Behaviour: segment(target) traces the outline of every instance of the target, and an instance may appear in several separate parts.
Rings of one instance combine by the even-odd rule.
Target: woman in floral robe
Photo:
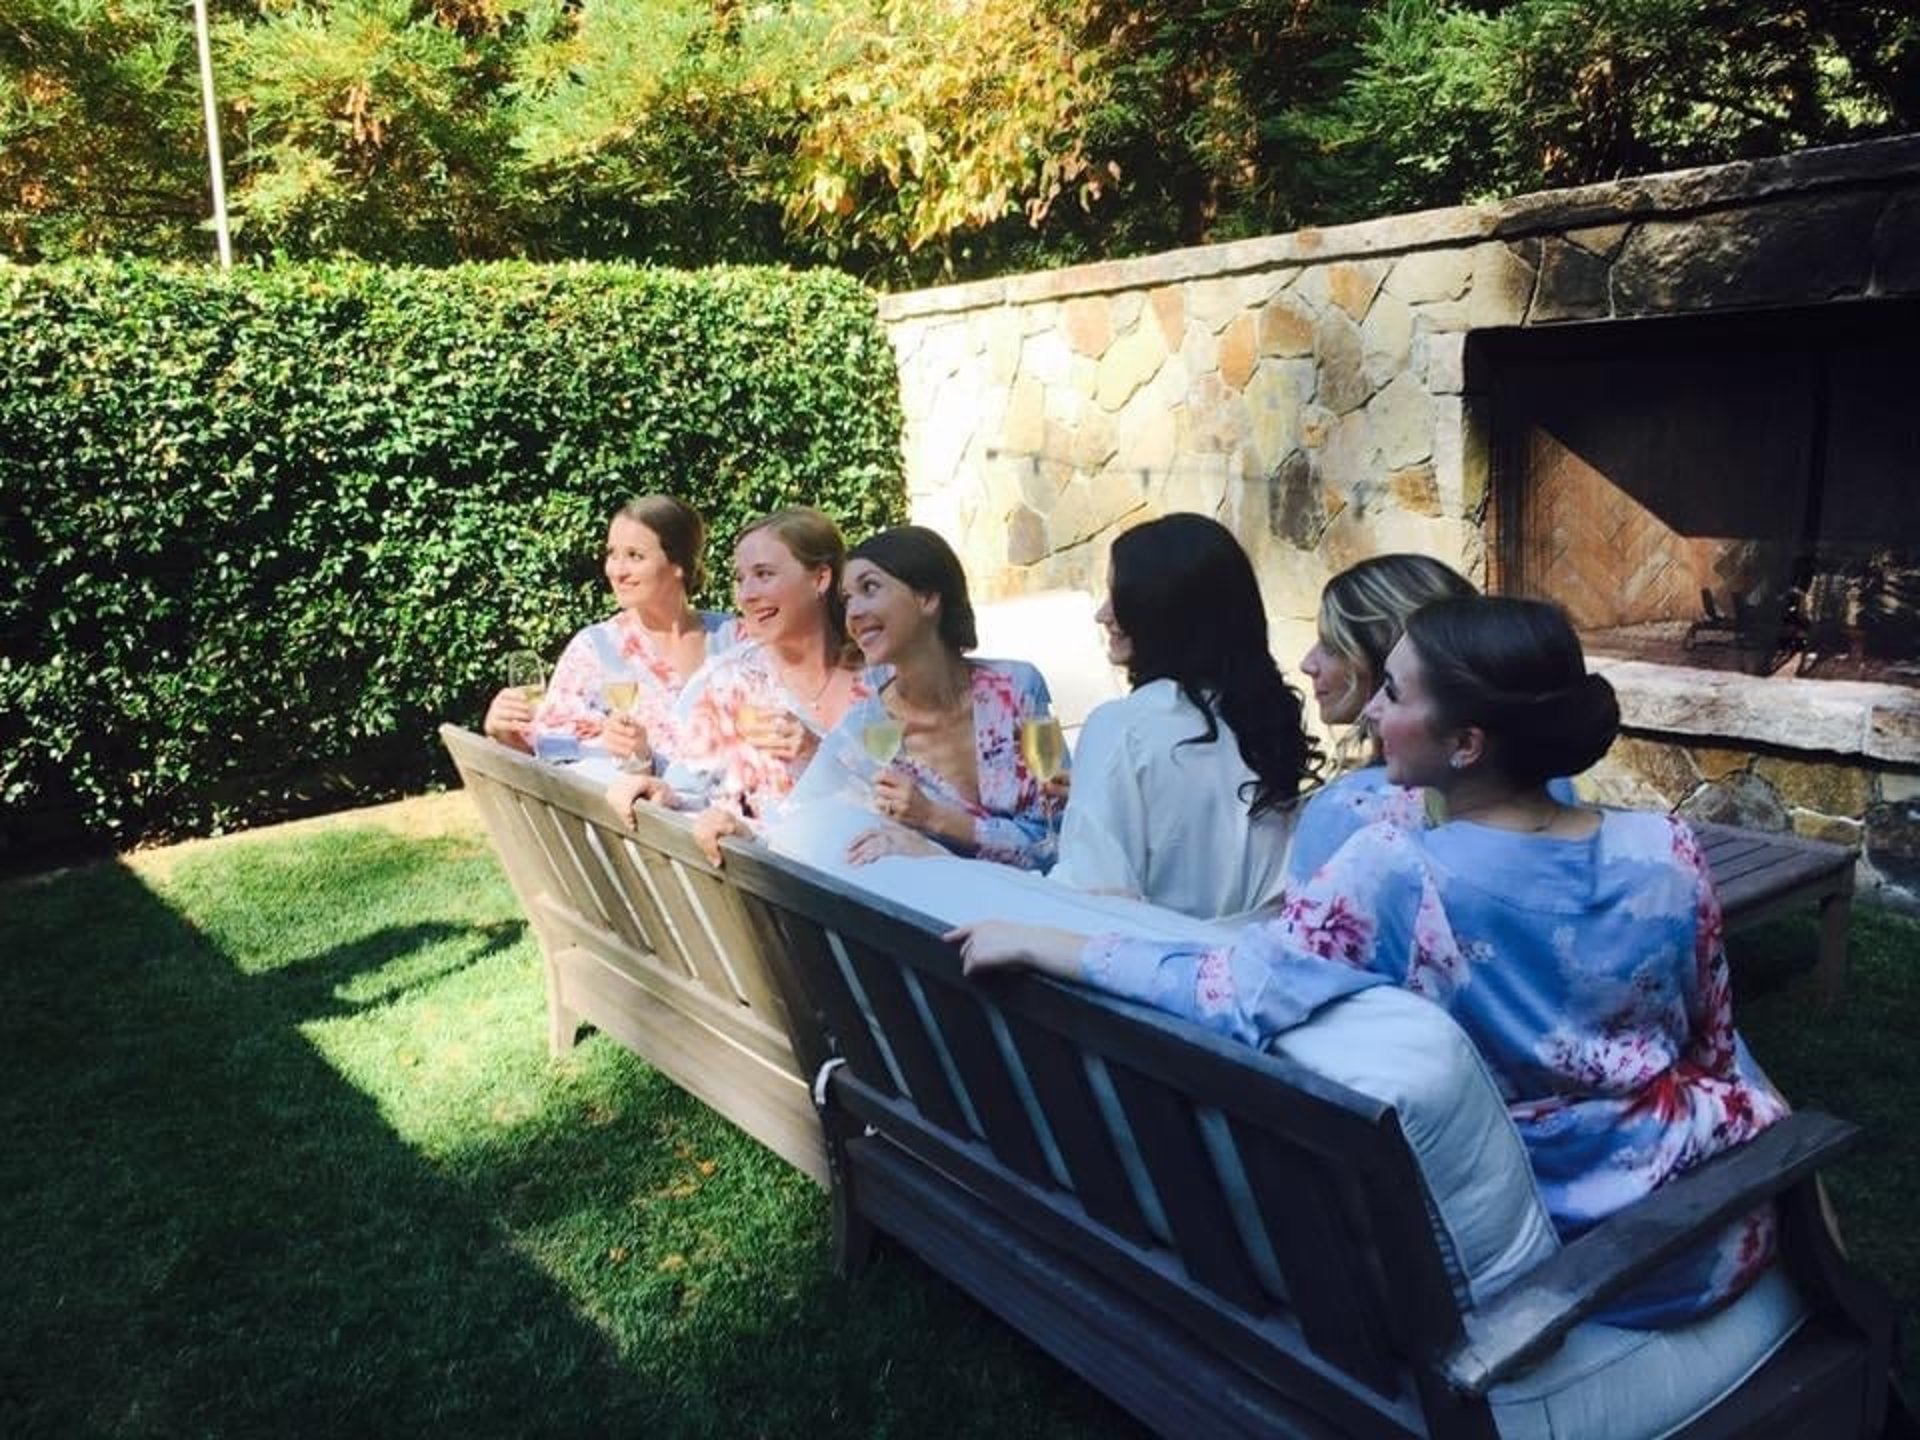
[[[720,863],[719,839],[726,834],[749,833],[780,807],[817,752],[821,738],[872,691],[846,632],[840,581],[847,547],[831,518],[809,507],[789,507],[755,522],[739,537],[734,554],[735,599],[749,640],[710,661],[687,683],[672,717],[676,751],[663,777],[623,777],[608,788],[608,800],[622,817],[637,800],[701,813],[695,832],[713,863]]]
[[[676,750],[675,712],[683,685],[709,658],[736,643],[736,626],[730,617],[694,609],[687,596],[701,584],[706,525],[695,510],[672,497],[655,495],[629,502],[610,520],[603,567],[618,608],[614,616],[575,633],[557,661],[536,710],[510,688],[495,697],[485,721],[486,733],[498,740],[555,761],[604,759],[624,766],[654,768]],[[632,683],[635,693],[631,705],[615,705],[609,684]]]
[[[1593,811],[1564,804],[1548,791],[1546,777],[1584,768],[1608,748],[1619,721],[1610,686],[1585,671],[1577,640],[1559,612],[1535,601],[1482,599],[1441,602],[1413,615],[1367,708],[1394,784],[1428,786],[1447,799],[1451,820],[1432,827],[1381,822],[1355,835],[1268,919],[1222,950],[988,923],[955,931],[969,972],[1026,963],[1182,1014],[1248,1043],[1261,1044],[1332,1000],[1371,984],[1398,983],[1444,1006],[1476,1042],[1504,1096],[1557,1229],[1568,1239],[1696,1164],[1759,1133],[1788,1109],[1734,1033],[1719,908],[1701,852],[1684,824],[1667,816]],[[1612,1324],[1673,1325],[1717,1308],[1749,1285],[1772,1254],[1771,1210],[1760,1210],[1728,1225],[1712,1244],[1678,1257],[1607,1308]]]
[[[964,575],[957,558],[938,533],[907,525],[875,535],[852,549],[844,577],[848,630],[872,668],[876,692],[854,707],[825,740],[794,801],[838,795],[869,806],[884,821],[854,838],[847,857],[858,865],[887,854],[957,853],[1042,871],[1052,863],[1054,843],[1046,795],[1021,754],[1021,722],[1050,714],[1051,698],[1040,672],[1022,661],[973,661],[964,653],[978,642]],[[866,750],[867,731],[874,726],[897,727],[898,752],[884,762]]]

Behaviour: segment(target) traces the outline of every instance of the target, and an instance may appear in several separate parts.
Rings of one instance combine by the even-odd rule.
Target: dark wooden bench
[[[1767,1433],[1771,1439],[1878,1435],[1884,1408],[1892,1308],[1833,1247],[1812,1175],[1853,1143],[1852,1126],[1805,1112],[1585,1235],[1476,1310],[1455,1297],[1423,1198],[1423,1181],[1392,1110],[1276,1057],[1218,1040],[1195,1026],[1075,987],[1025,976],[987,987],[965,981],[938,924],[764,853],[738,849],[727,860],[732,883],[762,902],[787,946],[790,1016],[812,1015],[793,1035],[802,1069],[813,1069],[833,1173],[837,1254],[857,1265],[870,1227],[889,1234],[1165,1435],[1493,1437],[1488,1390],[1523,1371],[1624,1285],[1764,1198],[1779,1196],[1787,1251],[1816,1317],[1730,1398],[1680,1433],[1691,1440]],[[1088,1079],[1104,1069],[1139,1148],[1124,1160]],[[1265,1243],[1284,1281],[1284,1298],[1260,1283],[1252,1246]],[[1032,1117],[1040,1115],[1066,1173],[1056,1173]],[[1142,1191],[1159,1197],[1166,1234],[1142,1211]],[[1252,1239],[1234,1207],[1253,1203]]]
[[[1726,930],[1734,932],[1813,902],[1819,906],[1820,934],[1816,971],[1824,999],[1831,1004],[1844,991],[1847,963],[1847,937],[1855,879],[1856,851],[1846,847],[1787,834],[1769,833],[1697,820],[1689,822],[1700,841],[1710,867],[1722,907]]]
[[[1690,1440],[1753,1435],[1792,1440],[1878,1434],[1891,1343],[1891,1307],[1836,1251],[1823,1221],[1813,1174],[1854,1142],[1851,1126],[1806,1112],[1607,1222],[1478,1307],[1460,1300],[1448,1276],[1397,1112],[1279,1058],[1220,1041],[1182,1022],[1077,988],[1023,976],[988,988],[965,981],[937,923],[752,847],[732,847],[724,873],[705,866],[679,821],[644,815],[628,830],[606,816],[597,788],[452,728],[444,731],[546,954],[553,1044],[564,1048],[583,1019],[606,1030],[831,1189],[837,1259],[857,1267],[873,1232],[889,1234],[1161,1433],[1194,1436],[1492,1437],[1489,1391],[1534,1363],[1604,1300],[1695,1237],[1768,1195],[1780,1197],[1784,1252],[1815,1312],[1805,1327],[1726,1401],[1681,1433]],[[1103,1107],[1118,1104],[1139,1147],[1121,1154]],[[1264,1284],[1248,1246],[1263,1247],[1282,1284]],[[1097,1068],[1111,1088],[1103,1102],[1089,1081]]]

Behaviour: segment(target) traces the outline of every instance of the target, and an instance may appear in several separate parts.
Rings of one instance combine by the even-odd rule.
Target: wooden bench
[[[539,943],[545,966],[550,1048],[557,1056],[572,1047],[583,1022],[612,1036],[822,1185],[829,1179],[821,1128],[790,1041],[791,1024],[768,966],[780,957],[783,943],[763,932],[765,909],[750,906],[703,858],[684,824],[662,814],[641,813],[629,829],[615,824],[599,786],[459,728],[445,725],[440,730]]]
[[[603,1028],[831,1189],[837,1259],[856,1267],[874,1230],[891,1235],[1163,1435],[1493,1437],[1493,1387],[1524,1371],[1612,1294],[1689,1241],[1767,1196],[1780,1197],[1784,1251],[1815,1312],[1806,1326],[1727,1400],[1680,1433],[1692,1440],[1766,1433],[1770,1440],[1876,1435],[1885,1404],[1892,1307],[1836,1253],[1812,1176],[1853,1142],[1852,1127],[1807,1111],[1607,1222],[1478,1306],[1455,1293],[1397,1112],[1278,1057],[1223,1042],[1185,1023],[1074,987],[1023,976],[988,987],[965,982],[938,923],[754,847],[731,847],[724,873],[705,865],[678,820],[642,815],[630,830],[611,821],[596,788],[452,727],[443,730],[543,945],[554,1046],[569,1045],[582,1019]],[[1130,1155],[1113,1138],[1116,1106],[1138,1144]]]
[[[1847,937],[1855,879],[1856,851],[1843,846],[1790,835],[1758,831],[1704,821],[1689,821],[1706,855],[1722,907],[1725,927],[1729,933],[1754,925],[1811,902],[1819,906],[1820,930],[1816,971],[1826,1003],[1837,1001],[1844,990],[1847,965]]]

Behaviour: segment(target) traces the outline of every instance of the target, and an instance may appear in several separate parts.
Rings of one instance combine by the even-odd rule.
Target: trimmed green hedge
[[[598,266],[499,265],[434,271],[332,265],[232,272],[91,263],[31,269],[0,267],[0,805],[0,852],[34,843],[64,814],[95,837],[119,840],[202,832],[418,787],[446,774],[432,726],[449,717],[475,724],[507,649],[526,644],[554,654],[572,630],[610,610],[598,558],[607,515],[630,495],[667,490],[695,504],[711,521],[716,587],[734,533],[747,518],[796,499],[820,505],[857,535],[899,519],[904,509],[896,371],[870,295],[840,275],[735,269],[690,273]]]

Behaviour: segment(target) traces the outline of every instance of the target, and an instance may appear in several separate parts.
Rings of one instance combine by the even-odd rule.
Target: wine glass
[[[540,653],[530,650],[513,650],[506,655],[505,662],[508,688],[518,691],[530,705],[537,706],[543,698],[547,682],[547,667]]]
[[[775,728],[791,712],[776,700],[746,700],[736,706],[734,716],[736,730],[743,740],[756,748],[770,748],[779,746],[781,733]]]
[[[1045,788],[1065,767],[1067,748],[1059,719],[1050,714],[1023,717],[1020,723],[1019,737],[1022,756],[1030,773],[1041,788],[1043,812],[1046,822],[1049,842],[1053,837],[1053,799]]]
[[[631,677],[603,679],[600,686],[602,698],[611,716],[626,716],[632,719],[639,692],[639,683]],[[651,756],[637,751],[621,759],[619,769],[626,773],[643,773],[651,770]]]
[[[611,713],[626,714],[632,711],[638,692],[638,683],[630,679],[605,680],[601,686],[603,700]]]
[[[891,714],[866,722],[861,731],[862,746],[881,770],[892,763],[902,748],[904,737],[903,724]]]
[[[884,767],[895,759],[902,747],[904,736],[902,724],[898,719],[889,716],[868,722],[862,729],[862,744],[869,756],[880,766]]]

